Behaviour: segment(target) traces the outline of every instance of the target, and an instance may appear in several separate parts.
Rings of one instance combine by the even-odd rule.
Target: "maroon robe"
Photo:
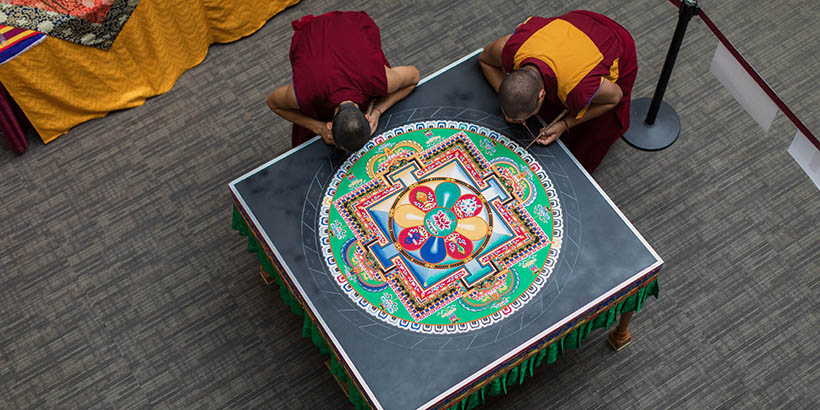
[[[384,66],[390,67],[381,48],[380,32],[374,21],[364,12],[347,12],[335,11],[315,17],[310,14],[292,22],[294,30],[290,51],[290,58],[293,74],[293,88],[301,111],[312,118],[325,122],[332,121],[335,109],[342,101],[351,100],[364,110],[371,98],[387,95],[387,80]],[[292,134],[292,146],[297,146],[317,134],[294,123]]]
[[[613,143],[629,129],[631,92],[637,73],[637,64],[634,40],[624,28],[605,16],[587,11],[574,11],[565,15],[553,18],[532,17],[517,27],[502,50],[502,60],[504,71],[510,72],[525,64],[530,64],[538,68],[544,81],[546,96],[539,114],[545,121],[550,122],[566,107],[571,117],[583,118],[592,98],[598,90],[603,78],[612,79],[623,91],[623,98],[612,110],[576,126],[564,133],[561,139],[588,172],[595,170]],[[566,23],[579,30],[581,35],[573,29],[568,30]],[[544,52],[539,51],[538,43],[545,45]],[[558,25],[546,27],[556,20],[561,20]],[[578,79],[578,72],[584,75]],[[562,46],[555,46],[559,41]],[[548,50],[551,45],[556,48]]]

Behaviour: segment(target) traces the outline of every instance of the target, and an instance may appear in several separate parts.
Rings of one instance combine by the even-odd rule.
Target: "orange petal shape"
[[[423,225],[426,213],[420,210],[414,206],[409,204],[404,204],[397,207],[394,212],[394,221],[400,226],[404,228],[408,228],[416,226]]]
[[[469,217],[471,218],[459,219],[456,227],[456,231],[473,241],[483,239],[487,235],[488,229],[487,223],[481,217]]]

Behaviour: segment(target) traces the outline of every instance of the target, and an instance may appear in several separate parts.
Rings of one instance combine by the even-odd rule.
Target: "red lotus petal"
[[[458,233],[454,233],[446,237],[445,242],[447,255],[454,259],[459,260],[465,259],[471,255],[473,251],[473,243],[464,236]]]
[[[409,202],[419,209],[426,212],[432,209],[436,206],[435,195],[434,191],[429,187],[424,185],[420,185],[411,190],[408,196]]]
[[[414,227],[406,228],[401,231],[398,236],[398,245],[403,249],[410,251],[415,251],[422,247],[424,243],[429,237],[428,232],[421,226],[416,226]]]

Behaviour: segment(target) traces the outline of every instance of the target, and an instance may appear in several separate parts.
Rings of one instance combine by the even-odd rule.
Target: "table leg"
[[[611,346],[617,351],[619,351],[631,343],[631,335],[628,328],[629,327],[629,323],[634,313],[634,311],[622,314],[617,326],[608,336],[608,340]]]
[[[338,379],[336,375],[331,374],[331,375],[337,383],[347,398],[348,396],[349,398],[349,390],[350,388],[348,383],[346,382],[342,382]],[[324,363],[329,372],[330,372],[330,360],[325,360]]]
[[[270,275],[273,273],[269,273],[265,271],[261,265],[259,267],[260,276],[261,276],[264,283],[269,286],[274,281],[272,277]]]

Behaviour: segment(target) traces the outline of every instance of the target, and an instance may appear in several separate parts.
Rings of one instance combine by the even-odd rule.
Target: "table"
[[[25,115],[44,143],[48,143],[83,122],[105,116],[108,112],[139,106],[149,98],[169,91],[183,72],[202,62],[211,44],[231,42],[255,32],[265,24],[270,18],[300,0],[279,0],[263,2],[247,0],[238,1],[222,0],[175,1],[141,0],[120,33],[110,50],[103,50],[51,37],[12,60],[0,65],[0,81]],[[22,134],[15,128],[9,128],[15,141],[24,141]],[[19,152],[26,146],[14,144],[12,148]],[[4,94],[0,98],[4,105],[10,101]],[[21,121],[19,114],[14,120]]]
[[[477,51],[423,80],[415,92],[383,114],[371,154],[357,154],[374,169],[390,169],[390,183],[378,183],[352,174],[356,163],[315,138],[229,183],[234,200],[233,227],[249,237],[249,250],[257,255],[264,278],[278,283],[283,301],[304,318],[303,334],[330,356],[330,370],[347,389],[355,408],[413,409],[451,407],[472,408],[533,374],[534,367],[557,360],[565,348],[577,348],[593,328],[608,327],[622,319],[609,339],[617,349],[629,342],[628,321],[649,295],[658,295],[657,274],[664,263],[561,143],[534,147],[528,153],[507,137],[524,145],[530,141],[526,130],[503,120],[493,92],[482,77],[477,61]],[[530,226],[532,242],[524,248],[493,260],[496,272],[490,277],[478,262],[491,246],[479,249],[481,234],[458,252],[423,257],[422,265],[446,264],[465,257],[463,266],[441,274],[402,268],[424,250],[395,249],[410,234],[397,231],[408,224],[400,211],[388,211],[389,219],[378,217],[380,203],[393,203],[394,209],[448,193],[453,198],[481,197],[494,243],[498,227]],[[537,201],[528,203],[510,175],[489,169],[498,164],[487,152],[509,150],[523,178],[529,176],[540,195],[546,193],[549,213],[536,210]],[[448,222],[480,214],[472,206],[461,216],[453,203],[440,200],[422,217],[432,239],[457,236]],[[416,154],[415,166],[395,160],[416,141],[425,144],[419,133],[443,142]],[[506,286],[526,290],[483,306],[480,291],[509,292]],[[368,230],[388,232],[389,239],[358,241]],[[365,265],[391,269],[391,276],[367,275]],[[519,222],[501,224],[505,209],[517,214]],[[488,176],[483,182],[460,176],[459,171]],[[441,152],[460,146],[441,162]],[[463,307],[478,311],[466,318]],[[356,219],[355,212],[374,218]]]

